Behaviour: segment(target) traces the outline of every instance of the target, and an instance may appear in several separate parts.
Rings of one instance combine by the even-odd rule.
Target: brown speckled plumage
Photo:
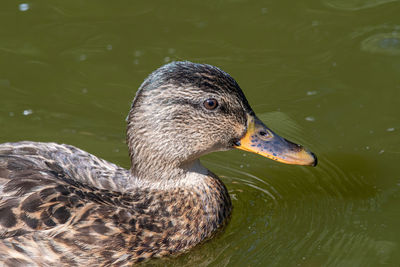
[[[0,144],[0,262],[7,266],[55,266],[127,266],[151,257],[158,257],[183,252],[212,236],[230,215],[231,203],[225,187],[218,177],[200,165],[198,157],[209,152],[233,148],[233,142],[242,136],[246,128],[246,112],[252,112],[239,87],[231,77],[215,67],[187,62],[179,62],[166,65],[156,71],[145,80],[137,94],[128,117],[127,139],[133,168],[126,170],[72,146],[52,143],[22,142]],[[220,100],[221,112],[207,112],[201,105],[209,96]]]
[[[129,171],[72,146],[52,143],[24,142],[0,144],[0,266],[129,266],[149,258],[181,253],[209,238],[227,221],[231,211],[231,203],[227,190],[218,177],[202,166],[198,158],[207,153],[231,149],[237,147],[258,153],[251,142],[257,141],[265,156],[279,160],[278,149],[284,152],[281,159],[288,163],[311,165],[317,163],[314,155],[276,135],[257,119],[237,83],[227,74],[214,66],[185,62],[174,62],[159,68],[146,79],[138,90],[127,119],[127,140],[131,162]],[[217,107],[209,108],[204,101],[211,100]],[[242,140],[250,140],[246,146],[241,145]],[[249,126],[258,131],[250,133]],[[250,123],[257,122],[257,127]]]
[[[148,257],[168,255],[191,247],[210,236],[229,214],[230,208],[229,197],[223,184],[212,174],[207,180],[207,186],[190,189],[176,188],[169,190],[143,189],[138,188],[124,192],[113,190],[108,183],[94,184],[87,181],[78,181],[76,177],[98,177],[102,179],[109,177],[128,178],[129,172],[114,165],[104,162],[85,152],[70,146],[47,143],[22,142],[3,144],[0,151],[0,171],[2,187],[0,213],[0,257],[6,265],[19,261],[23,267],[27,264],[51,265],[57,262],[70,266],[77,265],[103,266],[112,264],[117,266],[140,261]],[[108,171],[73,168],[73,164],[87,160],[87,166],[107,167]],[[61,168],[60,161],[65,164]]]

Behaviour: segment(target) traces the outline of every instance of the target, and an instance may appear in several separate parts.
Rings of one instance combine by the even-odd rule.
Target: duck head
[[[257,118],[236,81],[228,74],[216,67],[209,65],[186,62],[174,62],[163,66],[152,73],[141,85],[132,104],[128,117],[127,140],[130,151],[132,166],[131,170],[135,176],[148,176],[150,172],[159,177],[164,173],[174,169],[189,165],[203,155],[211,152],[227,150],[235,148],[256,153],[273,160],[289,164],[306,165],[316,166],[317,160],[315,155],[301,146],[293,143],[277,135]]]

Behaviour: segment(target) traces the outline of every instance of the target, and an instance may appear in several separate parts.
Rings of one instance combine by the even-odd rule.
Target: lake
[[[256,113],[269,127],[288,139],[306,146],[318,156],[319,164],[316,168],[284,165],[240,150],[210,154],[202,158],[202,163],[220,176],[230,192],[234,207],[230,224],[213,239],[178,257],[149,261],[148,265],[177,266],[400,266],[400,0],[243,1],[239,0],[166,2],[162,1],[72,1],[5,1],[0,4],[0,142],[28,140],[71,144],[129,169],[128,151],[125,142],[125,118],[137,89],[148,74],[163,64],[176,60],[185,60],[216,65],[232,75],[240,85]]]

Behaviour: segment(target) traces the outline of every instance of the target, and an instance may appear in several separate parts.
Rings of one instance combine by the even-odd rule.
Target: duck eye
[[[215,99],[213,98],[212,98],[205,100],[203,103],[204,107],[208,110],[213,110],[217,108],[218,106],[218,101]]]

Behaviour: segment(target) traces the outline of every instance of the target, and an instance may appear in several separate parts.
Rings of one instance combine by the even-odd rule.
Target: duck
[[[128,115],[126,137],[131,165],[130,169],[125,169],[71,145],[25,141],[0,144],[0,261],[2,266],[129,266],[149,259],[181,254],[210,239],[228,223],[233,207],[227,189],[219,177],[203,166],[198,158],[211,152],[231,150],[235,148],[255,153],[273,160],[288,164],[315,166],[318,162],[315,154],[300,145],[293,143],[278,135],[264,124],[255,114],[238,84],[229,74],[214,66],[186,61],[178,61],[162,66],[150,74],[140,86],[134,98]]]

